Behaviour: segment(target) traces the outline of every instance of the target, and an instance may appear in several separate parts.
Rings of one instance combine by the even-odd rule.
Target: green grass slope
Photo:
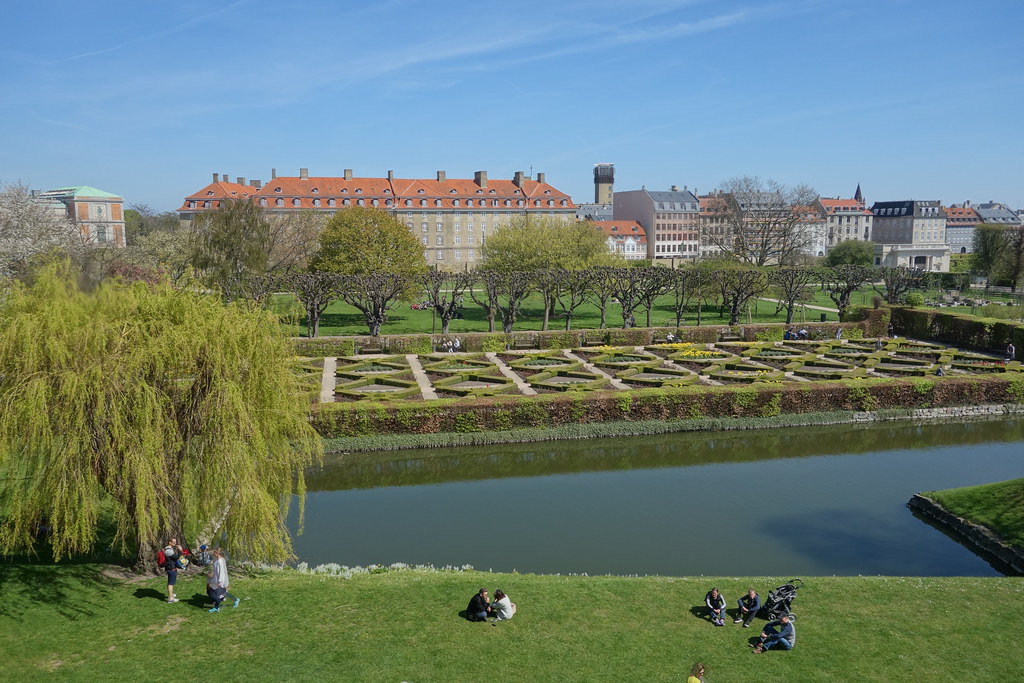
[[[998,535],[1009,544],[1020,549],[1024,549],[1024,478],[1002,482],[926,493],[924,495],[937,501],[949,512],[986,527]]]
[[[282,571],[259,577],[236,576],[231,589],[242,598],[241,607],[210,615],[203,606],[204,581],[198,576],[179,579],[179,604],[163,602],[164,580],[126,581],[102,576],[100,565],[34,566],[7,563],[0,570],[0,648],[5,681],[195,678],[216,681],[643,681],[682,680],[694,660],[707,664],[707,681],[874,681],[1017,680],[1024,667],[1024,621],[1019,618],[1024,586],[1021,579],[961,578],[809,578],[794,606],[798,635],[794,651],[752,655],[746,643],[759,632],[730,623],[719,629],[700,617],[703,595],[715,583],[733,606],[742,591],[751,585],[765,595],[780,579],[546,576],[410,570],[357,575],[348,580]],[[458,614],[480,586],[504,589],[520,608],[513,621],[492,625],[466,622]]]

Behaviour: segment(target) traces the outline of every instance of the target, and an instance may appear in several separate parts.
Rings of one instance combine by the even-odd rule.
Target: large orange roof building
[[[178,212],[183,221],[190,221],[197,213],[217,208],[227,199],[244,199],[255,202],[272,213],[305,210],[329,214],[351,206],[375,207],[392,213],[419,236],[429,262],[448,268],[474,264],[478,260],[480,247],[488,234],[515,216],[527,213],[560,217],[567,221],[574,221],[576,207],[569,196],[547,183],[542,172],[534,179],[518,171],[512,179],[491,179],[485,171],[477,171],[472,179],[448,179],[445,171],[438,171],[434,179],[398,179],[390,170],[386,177],[356,177],[347,168],[342,176],[310,176],[307,169],[300,169],[299,176],[274,176],[265,184],[240,178],[235,183],[215,173],[210,184],[185,198]]]

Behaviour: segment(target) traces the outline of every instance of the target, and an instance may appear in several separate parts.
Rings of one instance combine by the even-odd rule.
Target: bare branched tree
[[[449,331],[450,321],[455,318],[462,307],[464,293],[473,286],[475,279],[475,274],[463,271],[450,272],[437,270],[431,270],[421,274],[418,278],[426,296],[441,322],[442,328],[441,333],[447,335]]]
[[[848,264],[823,269],[822,287],[837,306],[841,320],[845,317],[853,293],[876,275],[874,268],[866,266]]]
[[[341,279],[340,296],[345,302],[361,311],[364,315],[368,326],[370,336],[379,336],[381,326],[387,322],[387,313],[408,289],[409,284],[406,277],[397,273],[383,272],[347,274]]]
[[[786,312],[786,319],[785,324],[790,325],[793,321],[794,312],[797,303],[809,301],[811,297],[811,285],[820,279],[820,274],[816,269],[805,267],[780,267],[769,272],[769,282],[775,289],[778,299],[778,306],[776,313],[784,308]]]
[[[707,210],[702,226],[701,238],[703,242],[716,248],[724,258],[758,266],[778,264],[787,265],[796,263],[801,252],[808,247],[813,237],[804,227],[806,217],[818,195],[811,188],[801,185],[790,187],[771,180],[763,181],[756,177],[737,177],[724,182],[722,192],[707,201]]]
[[[288,291],[298,300],[305,310],[307,325],[307,337],[312,338],[318,336],[321,317],[327,307],[342,296],[344,278],[334,273],[322,272],[294,273],[278,278],[280,285]]]
[[[468,290],[473,301],[483,308],[485,317],[488,322],[488,332],[493,333],[495,329],[495,321],[498,311],[497,303],[499,290],[502,280],[501,275],[495,271],[489,270],[477,270],[473,272],[475,283],[480,285],[480,290],[473,286]]]
[[[729,310],[730,318],[729,325],[738,325],[740,313],[748,306],[751,299],[758,297],[766,291],[769,285],[767,274],[763,269],[736,264],[732,266],[720,268],[714,272],[721,292],[723,306]]]
[[[876,270],[883,282],[884,288],[880,290],[877,285],[873,285],[874,290],[885,296],[888,303],[893,304],[901,302],[905,294],[912,288],[920,286],[925,271],[917,268],[909,268],[905,266],[881,267]]]
[[[607,311],[609,303],[614,296],[617,282],[616,268],[609,266],[595,266],[588,269],[591,279],[588,289],[589,298],[598,307],[600,315],[599,329],[607,329]]]
[[[591,269],[575,270],[557,269],[556,274],[558,281],[557,303],[561,308],[565,316],[565,331],[571,330],[572,319],[575,312],[589,297],[594,275]]]

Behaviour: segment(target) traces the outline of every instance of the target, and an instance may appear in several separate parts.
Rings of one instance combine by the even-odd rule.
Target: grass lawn
[[[809,578],[795,603],[797,644],[793,651],[752,655],[746,643],[759,632],[730,623],[718,629],[700,617],[704,594],[714,583],[731,604],[750,585],[766,596],[780,578],[595,577],[411,571],[365,574],[343,579],[284,572],[257,577],[234,576],[231,590],[242,598],[241,607],[210,615],[203,606],[205,582],[198,576],[178,579],[179,604],[165,604],[161,577],[129,582],[103,576],[100,564],[32,565],[7,563],[0,574],[0,646],[5,680],[141,680],[164,677],[212,680],[365,681],[682,681],[694,660],[707,664],[707,681],[1017,681],[1024,666],[1024,620],[1020,619],[1024,581],[1012,578]],[[480,586],[505,590],[520,609],[512,621],[494,625],[467,622],[458,615]]]
[[[1017,479],[996,483],[932,492],[924,494],[940,503],[945,509],[952,513],[990,529],[1011,545],[1024,550],[1024,479]]]
[[[381,327],[381,335],[441,332],[440,320],[433,327],[431,310],[412,310],[409,303],[403,301],[393,309],[386,324]],[[366,335],[367,328],[363,314],[356,309],[340,301],[328,307],[321,319],[320,334],[325,336],[338,335]],[[487,322],[483,315],[483,309],[471,301],[467,295],[464,310],[464,318],[451,321],[450,333],[487,332]],[[540,330],[542,326],[543,308],[540,296],[535,294],[529,297],[524,304],[515,326],[516,331]],[[775,304],[761,300],[752,304],[749,318],[744,314],[741,318],[740,323],[758,323],[785,322],[785,312],[775,315]],[[297,321],[297,335],[304,336],[306,331],[303,315],[289,295],[278,295],[271,303],[280,314]],[[666,296],[657,301],[651,315],[651,327],[675,326],[672,297]],[[597,329],[600,325],[600,315],[597,306],[585,304],[574,313],[572,325],[573,329]],[[701,322],[707,325],[728,324],[728,311],[721,315],[717,306],[704,305]],[[606,324],[612,328],[622,328],[621,308],[615,304],[609,304]],[[838,321],[837,313],[807,309],[804,321],[817,322],[823,312],[829,321]],[[819,291],[811,304],[834,309],[834,303]],[[696,325],[696,308],[687,309],[683,324],[689,326]],[[564,330],[564,317],[558,316],[549,321],[549,329]],[[637,325],[646,327],[646,311],[642,309],[635,312]],[[496,332],[501,330],[500,314],[496,319]],[[871,294],[865,293],[863,297],[870,306]],[[860,304],[861,293],[854,296],[854,303]],[[795,316],[795,322],[802,322],[799,309]]]

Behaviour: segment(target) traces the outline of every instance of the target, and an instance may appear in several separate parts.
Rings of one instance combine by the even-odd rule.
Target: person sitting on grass
[[[704,678],[705,668],[703,664],[698,662],[692,666],[690,674],[687,679],[687,683],[704,683],[705,679]]]
[[[743,623],[743,628],[749,628],[750,623],[754,618],[760,609],[761,605],[760,598],[752,587],[749,592],[738,600],[739,611],[736,618],[733,623]]]
[[[705,600],[712,623],[717,626],[724,626],[726,601],[715,586],[706,595]]]
[[[498,589],[494,595],[494,601],[491,606],[492,614],[497,621],[504,620],[510,620],[516,612],[516,605],[512,603],[506,594],[502,590]]]
[[[796,619],[794,615],[788,614],[776,620],[768,622],[761,634],[759,643],[755,646],[754,653],[759,654],[771,649],[780,649],[791,650],[795,645],[795,628],[792,622]]]
[[[467,620],[476,622],[485,621],[491,611],[488,601],[488,591],[482,587],[478,593],[472,597],[467,608]]]

